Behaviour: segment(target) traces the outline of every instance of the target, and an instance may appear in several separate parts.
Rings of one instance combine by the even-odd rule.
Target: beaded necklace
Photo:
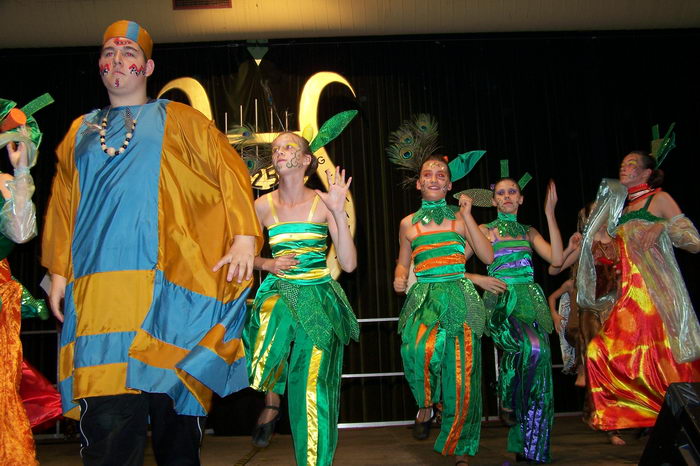
[[[125,139],[119,149],[106,145],[106,137],[108,116],[111,110],[111,105],[107,112],[101,123],[101,128],[99,132],[100,137],[99,138],[101,148],[108,156],[113,157],[118,155],[126,151],[130,142],[133,137],[133,133],[137,124],[138,119],[142,111],[144,106],[142,105],[136,117],[132,121],[131,116],[131,112],[128,106],[125,111],[124,124],[126,129],[129,125],[130,126],[125,135]],[[130,124],[126,123],[130,120]]]

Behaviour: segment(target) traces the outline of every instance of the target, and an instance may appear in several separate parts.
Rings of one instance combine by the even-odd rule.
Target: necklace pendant
[[[103,119],[100,126],[99,135],[100,146],[104,153],[111,157],[116,156],[126,151],[131,140],[132,140],[136,125],[141,112],[143,109],[143,105],[137,114],[136,118],[132,118],[130,109],[127,107],[124,118],[124,126],[126,130],[125,139],[118,149],[106,145],[106,138],[108,122],[108,116],[111,109],[107,111],[107,113]]]

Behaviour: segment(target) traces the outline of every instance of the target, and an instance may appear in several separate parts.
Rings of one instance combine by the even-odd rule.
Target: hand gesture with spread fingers
[[[328,191],[327,193],[317,190],[315,190],[330,212],[340,212],[344,210],[344,206],[348,190],[352,181],[352,177],[348,178],[347,183],[345,179],[345,170],[337,166],[333,176],[329,170],[326,170],[326,174],[328,182]]]

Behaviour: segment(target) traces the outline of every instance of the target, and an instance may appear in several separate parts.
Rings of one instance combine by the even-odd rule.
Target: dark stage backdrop
[[[652,32],[415,37],[272,41],[260,66],[256,67],[243,42],[199,44],[155,45],[156,70],[148,85],[152,96],[170,79],[192,75],[204,85],[213,104],[214,116],[221,129],[226,111],[236,123],[240,104],[245,107],[245,121],[253,122],[253,99],[260,100],[260,115],[269,115],[270,95],[278,115],[290,111],[290,129],[298,129],[295,118],[302,86],[315,71],[334,71],[346,77],[358,93],[355,99],[345,87],[331,84],[320,99],[319,120],[349,108],[360,109],[360,116],[328,150],[332,158],[351,173],[357,210],[358,270],[339,278],[360,318],[397,316],[403,301],[392,289],[399,220],[419,206],[418,192],[399,189],[401,177],[383,155],[389,133],[415,112],[429,112],[439,120],[442,152],[452,155],[476,148],[489,151],[469,177],[454,188],[485,187],[498,177],[498,159],[510,158],[512,175],[531,172],[535,179],[527,186],[520,220],[547,232],[542,206],[547,179],[552,178],[557,182],[560,201],[556,210],[565,239],[574,231],[577,210],[594,197],[600,178],[616,176],[620,159],[631,149],[649,147],[651,125],[660,123],[663,131],[675,120],[678,146],[663,166],[667,173],[666,188],[693,220],[700,221],[696,173],[700,143],[700,91],[694,64],[700,44],[700,30]],[[84,49],[0,50],[3,69],[0,79],[0,95],[23,103],[44,92],[51,92],[57,102],[37,115],[45,136],[38,165],[33,171],[37,187],[35,199],[40,216],[44,211],[54,171],[53,151],[74,117],[108,103],[97,72],[98,47]],[[347,379],[343,383],[341,423],[411,419],[416,409],[402,377]],[[402,371],[395,322],[362,324],[361,341],[347,347],[344,372],[353,374]],[[39,264],[39,240],[17,248],[11,259],[14,272],[34,292],[44,272]],[[26,357],[51,377],[55,377],[55,336],[28,334],[24,336]],[[579,411],[582,393],[573,390],[573,378],[554,369],[556,411]],[[493,416],[493,351],[489,339],[483,339],[487,412]],[[696,305],[700,303],[695,285],[700,275],[698,258],[679,251],[678,255]],[[537,260],[537,279],[550,294],[564,278],[547,276],[543,262]],[[54,329],[55,322],[24,322],[24,330]],[[489,221],[496,213],[492,209],[477,211],[477,221]],[[551,337],[556,363],[560,361],[557,336]],[[467,268],[482,272],[484,267],[472,261]],[[263,121],[260,131],[270,131]]]

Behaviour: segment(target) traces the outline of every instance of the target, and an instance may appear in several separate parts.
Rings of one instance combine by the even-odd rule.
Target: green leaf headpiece
[[[491,184],[490,189],[477,188],[465,190],[454,194],[453,197],[457,199],[463,194],[467,195],[472,198],[474,206],[481,207],[492,207],[493,190],[496,186]],[[509,178],[509,162],[506,158],[500,161],[500,178]],[[527,171],[517,182],[521,190],[532,180],[532,176]]]
[[[20,109],[16,108],[16,103],[10,100],[0,98],[0,149],[11,142],[19,143],[23,142],[27,145],[28,153],[28,168],[34,166],[36,162],[37,152],[42,138],[42,134],[36,121],[32,114],[54,102],[50,94],[46,93],[30,102]]]
[[[675,140],[675,134],[673,130],[675,126],[675,121],[669,128],[663,138],[660,137],[659,126],[655,124],[652,128],[652,138],[650,155],[655,159],[656,163],[655,168],[659,168],[672,149],[676,147]]]
[[[435,119],[429,114],[416,114],[409,120],[403,122],[397,130],[391,133],[389,140],[390,144],[386,149],[386,154],[390,161],[407,174],[401,184],[405,187],[409,187],[415,183],[419,176],[421,168],[426,159],[438,150],[438,125]],[[476,150],[457,155],[453,160],[447,162],[451,175],[451,181],[455,182],[463,178],[470,173],[478,161],[485,155],[486,151]]]
[[[250,126],[244,125],[234,127],[227,131],[228,136],[246,164],[248,168],[254,187],[262,189],[268,189],[278,183],[272,167],[271,144],[258,142],[255,131]],[[356,110],[349,110],[338,113],[323,123],[316,136],[312,138],[313,131],[311,127],[304,128],[302,135],[309,143],[310,152],[314,153],[338,137],[359,112]],[[266,181],[262,183],[256,183],[257,178],[264,172]]]

